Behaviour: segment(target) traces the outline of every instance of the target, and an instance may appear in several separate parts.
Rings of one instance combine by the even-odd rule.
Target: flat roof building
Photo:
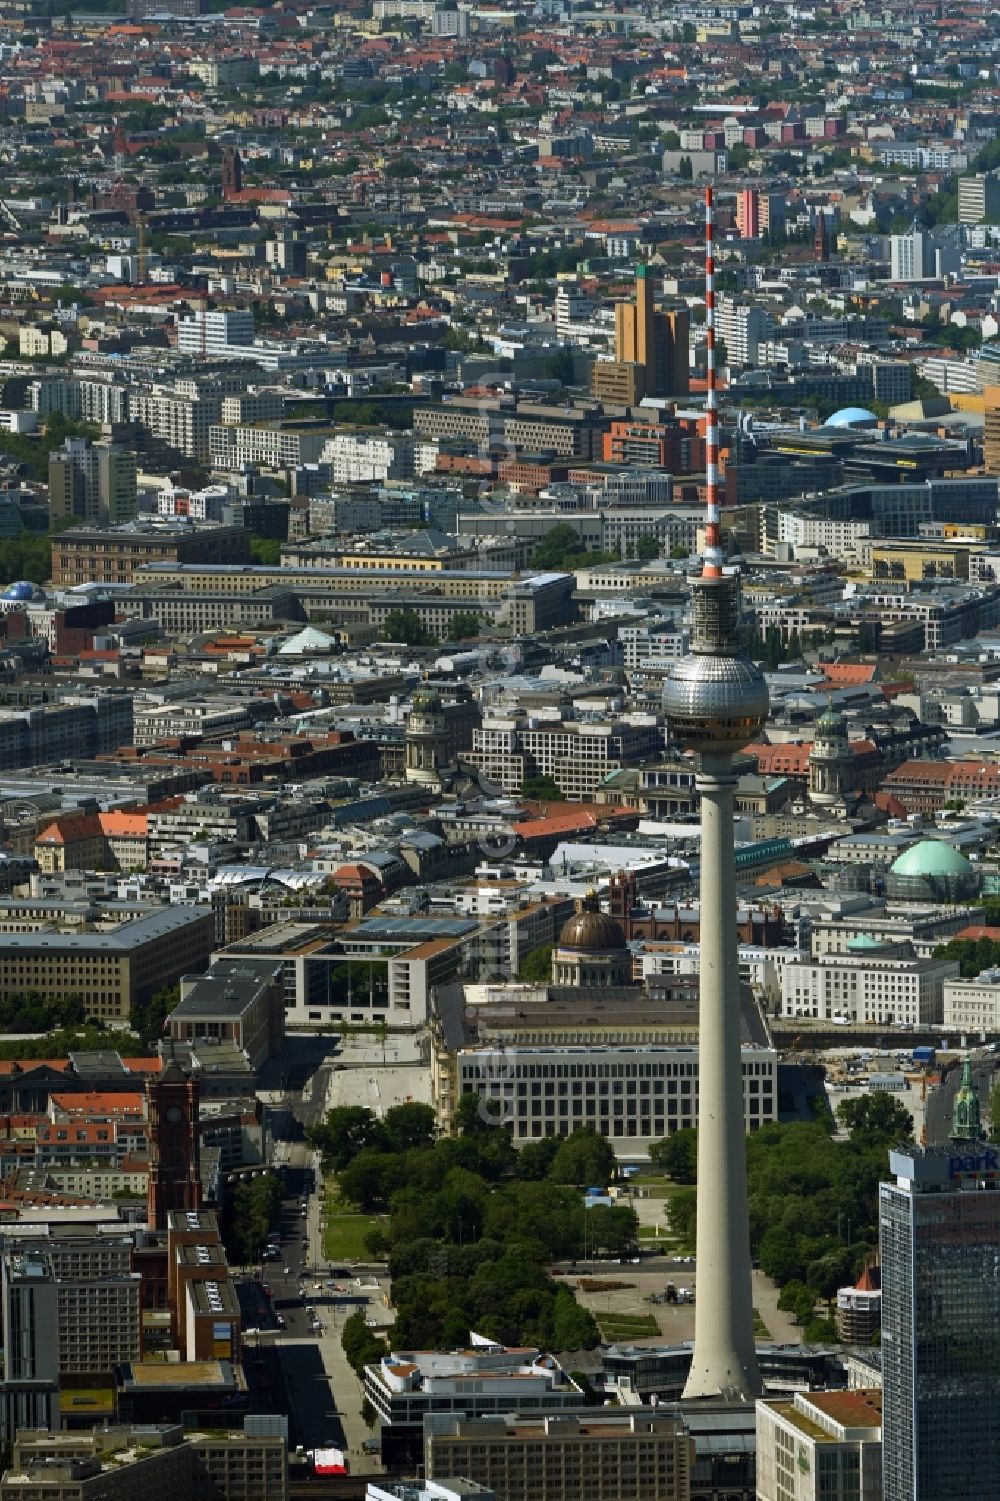
[[[582,1501],[593,1494],[621,1501],[688,1501],[694,1446],[680,1418],[642,1412],[597,1413],[586,1417],[550,1415],[539,1417],[508,1414],[472,1419],[434,1413],[424,1419],[425,1474],[433,1480],[459,1473],[494,1491],[506,1501],[536,1501],[540,1483],[547,1501]]]
[[[878,1501],[881,1496],[881,1429],[882,1395],[877,1389],[799,1393],[791,1400],[758,1400],[756,1406],[757,1428],[757,1501]]]
[[[215,939],[215,916],[209,908],[167,907],[108,931],[72,934],[37,932],[5,934],[0,937],[0,997],[19,996],[35,991],[54,999],[85,995],[88,1012],[103,1021],[127,1021],[135,1006],[148,1000],[158,989],[177,983],[183,974],[206,967]]]

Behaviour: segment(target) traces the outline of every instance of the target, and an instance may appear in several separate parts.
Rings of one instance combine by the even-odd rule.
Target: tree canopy
[[[585,1251],[619,1255],[636,1243],[638,1228],[633,1209],[620,1205],[586,1207],[578,1185],[605,1184],[614,1170],[614,1153],[608,1141],[590,1129],[532,1143],[517,1152],[506,1128],[491,1125],[477,1094],[464,1095],[456,1118],[460,1134],[435,1139],[430,1108],[414,1105],[393,1107],[382,1122],[362,1107],[340,1107],[310,1134],[330,1166],[337,1164],[339,1196],[363,1210],[387,1213],[387,1222],[367,1238],[370,1254],[388,1257],[397,1315],[393,1338],[399,1348],[466,1345],[472,1330],[505,1343],[528,1343],[555,1350],[590,1348],[599,1341],[592,1315],[579,1307],[571,1290],[550,1277],[547,1267],[556,1258],[575,1258]],[[350,1337],[361,1348],[359,1330]]]

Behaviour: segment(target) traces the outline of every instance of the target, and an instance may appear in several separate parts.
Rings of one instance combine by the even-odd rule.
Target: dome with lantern
[[[563,926],[552,960],[552,980],[555,985],[576,988],[605,988],[629,984],[632,977],[632,960],[622,928],[616,920],[601,910],[599,896],[592,890],[579,903],[576,911]]]

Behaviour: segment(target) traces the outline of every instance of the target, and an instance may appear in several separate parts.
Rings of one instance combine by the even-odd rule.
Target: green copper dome
[[[928,839],[919,842],[902,853],[891,866],[891,873],[896,876],[923,877],[954,877],[968,874],[973,870],[969,860],[960,852],[942,840]]]

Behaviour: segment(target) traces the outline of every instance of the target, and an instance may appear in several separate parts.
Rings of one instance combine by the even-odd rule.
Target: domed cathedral
[[[819,808],[846,808],[847,795],[852,789],[851,785],[854,771],[854,757],[849,744],[847,725],[843,716],[833,705],[829,705],[816,722],[814,743],[810,753],[808,770],[810,802]]]
[[[592,989],[605,989],[628,985],[632,979],[632,960],[622,928],[616,920],[602,911],[597,893],[592,891],[579,902],[577,910],[564,925],[552,957],[552,984],[561,987]]]
[[[446,683],[441,686],[425,681],[414,691],[404,731],[405,761],[402,769],[408,783],[435,789],[453,780],[455,770],[464,753],[472,746],[474,729],[481,723],[480,708],[465,683]]]
[[[406,781],[422,785],[439,786],[442,771],[447,763],[448,733],[443,704],[438,692],[429,685],[424,685],[414,693],[411,712],[406,722],[405,733],[406,761]]]

